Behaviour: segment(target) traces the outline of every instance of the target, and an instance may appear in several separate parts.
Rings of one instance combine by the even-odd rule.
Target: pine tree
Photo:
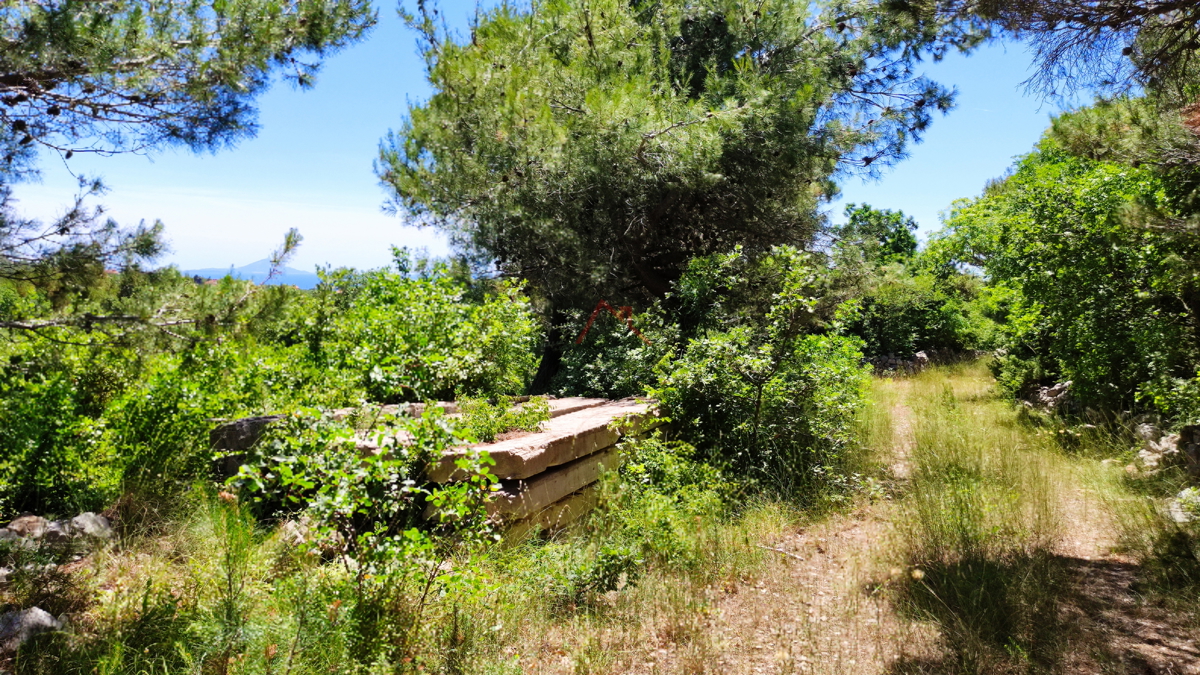
[[[539,0],[523,10],[507,4],[480,15],[468,39],[455,40],[437,28],[437,11],[423,4],[410,20],[423,34],[433,98],[410,108],[405,125],[384,141],[377,169],[398,210],[448,231],[456,244],[507,274],[527,279],[555,312],[592,308],[601,298],[626,305],[665,295],[692,257],[742,248],[749,256],[781,244],[805,246],[822,223],[817,206],[837,191],[833,178],[842,172],[873,171],[901,157],[937,113],[951,108],[951,92],[915,72],[921,58],[940,58],[949,48],[969,49],[980,37],[971,27],[941,23],[911,8],[862,2],[811,3],[798,0],[666,0],[659,2],[616,0]]]

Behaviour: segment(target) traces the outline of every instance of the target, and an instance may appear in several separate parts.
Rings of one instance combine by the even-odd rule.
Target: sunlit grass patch
[[[1172,506],[1175,496],[1190,482],[1178,467],[1160,470],[1149,476],[1132,474],[1119,464],[1097,464],[1086,469],[1083,476],[1102,501],[1117,528],[1115,544],[1118,551],[1137,560],[1142,568],[1137,590],[1153,599],[1193,611],[1200,607],[1200,525],[1187,510]]]
[[[904,566],[897,585],[900,609],[939,625],[951,657],[962,671],[981,673],[1051,666],[1063,646],[1058,623],[1058,602],[1065,589],[1063,572],[1053,553],[1061,532],[1055,484],[1059,460],[1051,447],[1012,422],[1015,413],[991,392],[989,380],[978,367],[960,366],[948,370],[934,369],[915,379],[911,398],[916,418],[913,479],[898,522]]]

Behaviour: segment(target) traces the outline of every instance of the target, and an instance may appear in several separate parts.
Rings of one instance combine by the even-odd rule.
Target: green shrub
[[[467,436],[478,442],[487,443],[493,441],[498,434],[510,431],[534,432],[539,430],[543,422],[550,420],[550,410],[547,398],[536,396],[530,398],[527,402],[517,405],[512,398],[501,396],[494,405],[485,399],[464,399],[459,401],[461,417],[457,422],[457,427]]]
[[[380,445],[379,451],[359,451],[354,428],[348,422],[314,410],[299,411],[270,426],[262,439],[246,454],[238,474],[228,481],[247,499],[257,504],[261,516],[304,510],[322,527],[328,527],[330,536],[347,542],[372,531],[373,536],[392,536],[396,532],[421,525],[427,505],[432,504],[440,509],[462,508],[449,497],[470,486],[490,488],[487,454],[472,455],[464,468],[473,479],[440,488],[429,484],[425,477],[428,466],[451,448],[471,440],[438,406],[429,406],[421,418],[385,420],[382,425],[372,430]],[[455,511],[444,514],[453,520],[468,515]],[[351,551],[358,548],[350,541]]]
[[[316,362],[357,374],[371,401],[386,403],[402,401],[449,400],[459,395],[485,396],[512,395],[524,390],[538,364],[534,351],[539,326],[520,283],[499,282],[477,302],[467,297],[472,291],[446,263],[423,267],[411,274],[412,262],[404,251],[397,251],[396,270],[328,273],[314,295],[316,306],[306,320],[305,339]]]
[[[992,185],[980,198],[956,203],[945,231],[932,245],[946,259],[982,267],[995,287],[1010,289],[1001,344],[1007,354],[994,365],[997,376],[1007,391],[1017,393],[1058,381],[1072,380],[1071,396],[1083,406],[1126,411],[1139,405],[1179,416],[1182,402],[1172,392],[1180,382],[1195,377],[1200,348],[1196,338],[1195,275],[1187,260],[1194,259],[1194,240],[1172,236],[1166,229],[1140,226],[1144,209],[1166,211],[1168,186],[1147,169],[1096,161],[1068,155],[1051,139],[1046,139],[1030,154],[1021,159],[1010,176]]]
[[[932,349],[957,352],[972,348],[978,343],[978,319],[973,320],[967,308],[973,297],[958,297],[930,274],[912,274],[903,268],[896,266],[885,269],[860,298],[856,298],[857,311],[850,315],[845,331],[862,339],[864,353],[869,356],[896,355],[908,358],[918,351]],[[973,287],[969,292],[978,293]]]
[[[811,258],[793,249],[781,248],[755,261],[737,254],[695,261],[681,284],[685,310],[707,307],[708,311],[691,311],[695,334],[676,359],[664,364],[661,383],[653,392],[675,424],[681,438],[695,445],[703,458],[728,474],[798,498],[813,496],[825,473],[836,471],[841,453],[852,439],[855,419],[865,399],[867,377],[857,339],[833,334],[818,334],[816,286],[820,271]]]
[[[679,342],[679,328],[665,320],[661,306],[655,306],[633,316],[633,324],[641,334],[641,338],[630,329],[628,324],[602,310],[581,342],[572,341],[564,351],[560,368],[549,389],[560,396],[582,396],[614,399],[644,395],[657,378],[655,367],[665,357],[673,354]],[[568,335],[580,335],[587,323],[588,314],[579,314],[569,325]]]
[[[71,369],[56,372],[19,375],[8,369],[0,383],[0,513],[14,515],[29,510],[69,515],[82,511],[103,509],[119,494],[120,469],[103,425],[86,414],[77,395]]]

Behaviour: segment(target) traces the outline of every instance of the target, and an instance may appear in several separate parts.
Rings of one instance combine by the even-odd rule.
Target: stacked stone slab
[[[465,478],[454,462],[472,451],[485,450],[496,464],[489,469],[501,481],[502,489],[489,507],[492,517],[512,527],[514,533],[534,529],[553,530],[568,524],[595,506],[597,483],[604,472],[617,468],[619,457],[615,447],[623,436],[642,434],[662,422],[652,402],[640,399],[609,400],[571,397],[550,400],[550,418],[539,431],[492,443],[453,449],[429,470],[429,479],[436,483],[453,482]],[[227,422],[212,431],[212,445],[226,457],[216,469],[225,475],[235,474],[242,455],[260,438],[267,427],[282,418],[276,415]],[[380,448],[371,440],[363,438],[357,442],[360,453],[378,452]],[[454,403],[440,403],[450,416],[458,413]],[[419,415],[420,409],[394,411]],[[353,411],[335,411],[346,415]]]
[[[489,507],[494,518],[510,525],[515,533],[535,528],[550,530],[559,528],[584,514],[595,505],[597,484],[602,474],[618,467],[619,456],[615,446],[625,435],[640,435],[661,423],[653,402],[637,399],[610,401],[599,399],[584,399],[592,404],[551,419],[539,432],[508,440],[477,446],[474,450],[486,450],[495,464],[490,470],[501,480],[502,490]],[[448,453],[430,472],[430,480],[442,483],[464,478],[455,462],[470,452],[470,448],[461,448]]]
[[[215,462],[214,471],[223,478],[236,475],[245,455],[262,437],[270,426],[282,420],[284,415],[265,415],[225,421],[210,431],[210,445],[220,458]],[[606,404],[607,400],[575,397],[549,399],[550,415],[552,419],[586,408]],[[421,403],[388,405],[372,410],[376,415],[405,415],[411,417],[420,417],[423,413],[427,404]],[[379,447],[371,438],[357,438],[357,446],[360,452],[378,451]],[[453,417],[459,414],[456,402],[439,402],[434,404],[449,416]],[[333,419],[344,419],[361,412],[354,408],[332,410]],[[519,397],[517,403],[526,402],[530,397]]]

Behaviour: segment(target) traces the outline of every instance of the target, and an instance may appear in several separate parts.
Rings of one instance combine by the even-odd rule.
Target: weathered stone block
[[[41,538],[48,529],[49,523],[45,518],[34,515],[24,515],[14,520],[8,524],[7,529],[21,537],[26,537],[36,539]]]
[[[660,421],[649,403],[634,399],[628,399],[580,410],[551,420],[544,425],[543,431],[517,438],[481,446],[496,463],[490,470],[500,479],[525,479],[540,473],[551,467],[561,465],[615,444],[622,434],[611,427],[616,420],[627,417],[636,434],[654,426]],[[464,478],[454,463],[469,452],[469,448],[461,448],[448,453],[430,469],[429,479],[434,482],[445,482]]]
[[[507,530],[505,535],[508,541],[519,541],[534,529],[551,532],[561,530],[596,507],[599,500],[599,488],[595,484],[573,493],[530,516],[512,523]]]
[[[37,607],[33,607],[28,609],[8,612],[0,616],[0,652],[9,651],[15,651],[27,640],[38,634],[62,629],[62,623],[48,612]]]
[[[511,492],[501,492],[489,506],[489,512],[506,520],[517,520],[536,514],[571,494],[598,481],[603,474],[619,467],[620,456],[614,447],[547,471],[528,480],[518,481],[515,489]]]

